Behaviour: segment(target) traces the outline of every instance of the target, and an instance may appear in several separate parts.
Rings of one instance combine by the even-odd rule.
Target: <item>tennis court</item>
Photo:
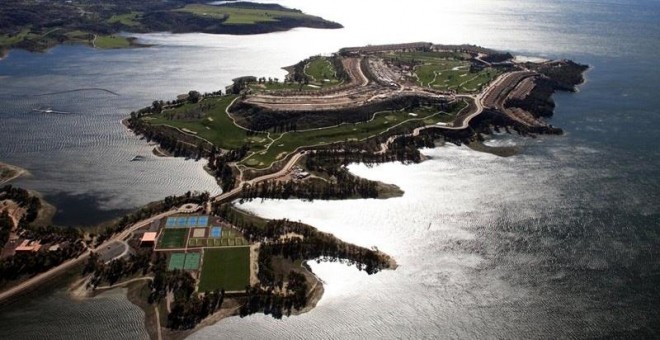
[[[168,217],[166,221],[166,228],[190,228],[199,226],[204,227],[208,226],[209,216],[192,216],[188,217],[184,216],[180,216],[178,217]]]
[[[208,216],[199,216],[197,220],[197,226],[207,226],[208,224]]]
[[[206,235],[206,228],[194,228],[192,237],[195,238],[204,238]]]
[[[170,258],[168,265],[168,270],[181,269],[183,269],[186,256],[186,254],[184,253],[173,253]]]
[[[185,261],[183,265],[183,269],[190,270],[195,270],[199,269],[201,256],[200,253],[188,253],[187,255],[186,253]]]
[[[214,238],[220,238],[222,235],[222,228],[220,227],[215,226],[211,228],[211,237]]]

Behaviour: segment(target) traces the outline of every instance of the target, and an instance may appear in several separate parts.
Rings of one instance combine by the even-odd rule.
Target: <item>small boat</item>
[[[132,161],[142,161],[146,159],[145,157],[140,155],[137,155],[133,157],[134,158],[130,160]]]

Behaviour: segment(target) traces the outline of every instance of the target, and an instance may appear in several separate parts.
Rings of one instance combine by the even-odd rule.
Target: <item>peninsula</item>
[[[216,5],[197,0],[125,0],[97,1],[87,0],[47,2],[40,0],[6,0],[0,8],[0,58],[11,48],[18,48],[33,51],[43,51],[60,43],[82,43],[101,48],[120,48],[137,45],[127,32],[136,33],[167,32],[182,33],[240,34],[256,34],[282,31],[297,27],[324,28],[342,28],[340,24],[278,5],[231,1]]]
[[[266,220],[240,210],[233,202],[258,198],[311,199],[390,198],[404,194],[397,186],[360,178],[350,173],[344,166],[352,162],[377,163],[396,161],[415,163],[425,159],[418,149],[445,143],[465,144],[477,150],[506,155],[508,151],[485,146],[481,142],[498,130],[528,136],[563,133],[542,119],[553,114],[552,94],[556,91],[574,91],[587,67],[568,60],[529,62],[516,59],[511,54],[470,45],[442,45],[422,42],[345,48],[329,56],[314,56],[288,67],[285,79],[248,76],[235,79],[226,89],[210,93],[191,91],[169,101],[156,100],[148,107],[132,112],[123,124],[158,145],[153,152],[161,156],[176,156],[208,160],[207,169],[223,188],[223,194],[193,193],[168,197],[121,218],[93,235],[76,235],[79,255],[44,273],[26,279],[20,284],[0,294],[1,300],[25,288],[43,283],[55,272],[79,266],[84,274],[74,291],[79,297],[118,287],[127,287],[129,299],[145,311],[147,328],[152,338],[180,338],[228,316],[264,313],[278,318],[310,310],[322,296],[323,286],[304,263],[308,261],[342,261],[370,274],[396,268],[396,261],[375,247],[367,248],[349,244],[306,224],[287,220]]]

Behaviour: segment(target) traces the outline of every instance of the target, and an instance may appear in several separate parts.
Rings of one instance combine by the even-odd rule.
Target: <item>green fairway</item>
[[[164,249],[181,248],[185,247],[186,241],[189,231],[186,227],[181,229],[163,229],[162,233],[158,241],[158,248]]]
[[[437,110],[418,109],[412,111],[415,115],[410,115],[411,112],[406,110],[400,111],[388,111],[377,113],[374,119],[368,122],[343,124],[339,126],[316,130],[285,133],[271,145],[269,149],[264,152],[256,153],[242,163],[257,168],[266,168],[273,162],[292,152],[302,146],[311,146],[327,144],[349,140],[360,140],[380,134],[397,125],[407,121],[420,121],[436,114]]]
[[[194,14],[198,16],[202,16],[220,19],[227,19],[222,23],[231,25],[234,24],[254,24],[262,22],[269,22],[278,21],[279,18],[294,17],[300,18],[307,17],[312,17],[299,12],[276,10],[254,9],[223,6],[219,6],[200,4],[190,4],[181,9],[177,10]]]
[[[250,247],[236,247],[234,248],[213,248],[204,250],[202,270],[198,288],[199,292],[210,291],[217,289],[224,289],[228,291],[244,290],[247,284],[249,286],[250,270],[249,255],[250,251]]]
[[[470,71],[469,55],[456,52],[413,52],[395,53],[393,52],[381,54],[382,57],[389,60],[396,60],[408,62],[412,62],[416,65],[414,69],[414,74],[418,81],[419,85],[439,90],[454,90],[460,93],[471,92],[469,93],[477,92],[502,73],[494,68],[488,67],[478,71]]]
[[[362,140],[382,133],[395,126],[407,121],[420,122],[430,117],[434,117],[438,121],[450,121],[450,116],[443,113],[438,113],[437,109],[419,108],[414,110],[390,111],[376,113],[374,119],[367,122],[342,124],[338,126],[308,131],[289,132],[279,135],[271,134],[269,139],[263,134],[248,136],[247,131],[236,126],[226,113],[226,108],[237,96],[229,95],[216,98],[208,99],[196,104],[187,103],[175,109],[167,110],[161,114],[149,116],[146,122],[155,125],[167,125],[192,131],[197,135],[224,149],[234,149],[248,144],[253,154],[241,161],[242,165],[254,168],[267,168],[273,162],[285,156],[300,147],[321,145],[350,140]],[[203,246],[198,244],[191,240],[190,246]],[[234,237],[230,233],[225,237]]]
[[[179,128],[184,128],[196,132],[201,137],[221,148],[228,149],[235,149],[247,144],[254,150],[258,150],[263,149],[269,140],[265,138],[267,134],[248,136],[247,131],[236,126],[226,113],[226,109],[237,96],[232,95],[228,95],[217,98],[211,98],[195,104],[187,103],[182,106],[175,109],[166,110],[161,114],[149,116],[151,118],[147,122],[154,125],[164,124]],[[201,109],[199,105],[207,105],[208,108]]]
[[[326,79],[330,81],[337,81],[335,74],[336,72],[333,66],[327,58],[321,57],[315,57],[307,64],[305,68],[305,72],[307,75],[312,77],[315,81],[320,82]]]

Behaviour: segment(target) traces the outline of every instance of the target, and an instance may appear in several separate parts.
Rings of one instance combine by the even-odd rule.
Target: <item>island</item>
[[[256,34],[282,31],[298,27],[321,28],[343,28],[340,24],[278,5],[235,1],[227,1],[214,5],[204,1],[194,0],[127,0],[99,1],[87,0],[47,2],[40,0],[6,0],[0,8],[0,58],[11,48],[18,48],[33,51],[43,51],[60,43],[81,43],[100,48],[118,48],[134,46],[140,46],[128,32],[135,33],[170,32],[175,33]]]
[[[357,177],[346,168],[349,163],[422,162],[426,158],[418,149],[452,143],[503,156],[515,155],[515,149],[489,147],[482,142],[495,133],[513,133],[533,137],[540,134],[562,135],[563,131],[543,120],[554,113],[552,95],[555,91],[575,91],[588,67],[569,60],[527,61],[507,53],[471,45],[441,45],[424,42],[344,48],[329,56],[313,56],[288,67],[285,79],[250,76],[237,78],[225,89],[207,94],[192,90],[169,100],[154,100],[150,106],[132,112],[122,123],[147,141],[156,143],[155,155],[193,158],[206,161],[206,169],[224,190],[220,195],[192,192],[154,202],[91,233],[69,232],[67,242],[76,245],[75,256],[45,272],[18,273],[3,283],[10,288],[0,293],[0,301],[32,286],[38,286],[57,273],[73,269],[82,274],[71,293],[82,298],[120,287],[127,288],[129,299],[146,312],[145,326],[152,338],[182,338],[225,317],[262,313],[278,318],[309,311],[323,295],[323,285],[306,264],[310,261],[338,261],[370,274],[398,268],[395,260],[375,247],[354,246],[306,224],[285,219],[268,220],[241,210],[238,203],[254,199],[387,199],[405,194],[397,186]],[[28,234],[28,245],[50,241]]]

